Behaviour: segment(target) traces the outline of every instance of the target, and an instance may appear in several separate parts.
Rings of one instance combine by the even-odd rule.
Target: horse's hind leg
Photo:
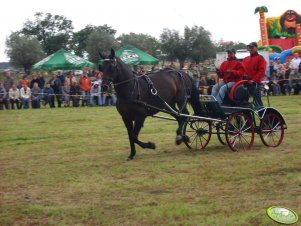
[[[147,143],[138,140],[138,136],[140,131],[143,126],[144,120],[145,122],[145,118],[146,117],[142,118],[135,119],[134,126],[133,134],[134,140],[134,142],[138,144],[141,147],[145,149],[145,148],[154,149],[155,149],[155,143],[151,142],[145,142]]]
[[[176,119],[178,123],[178,128],[176,132],[177,133],[176,140],[176,144],[178,145],[182,143],[184,141],[186,141],[187,137],[183,136],[183,127],[187,119],[185,118],[187,117],[176,117]],[[189,114],[189,113],[186,107],[184,107],[184,109],[182,111],[183,114]]]

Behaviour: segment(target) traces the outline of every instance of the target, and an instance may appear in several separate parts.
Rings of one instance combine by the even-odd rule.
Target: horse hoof
[[[183,137],[181,135],[177,135],[176,138],[176,145],[180,145],[182,142],[183,141]]]
[[[189,137],[186,135],[185,134],[182,138],[183,142],[189,142]]]
[[[155,143],[151,142],[148,142],[148,145],[150,149],[155,149],[156,147]]]
[[[127,161],[130,161],[134,159],[134,156],[129,156],[127,159]]]

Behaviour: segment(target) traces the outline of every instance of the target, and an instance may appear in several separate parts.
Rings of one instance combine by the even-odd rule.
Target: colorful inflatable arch
[[[285,63],[287,57],[292,55],[296,52],[297,52],[301,53],[301,44],[300,46],[296,46],[290,49],[285,50],[280,53],[270,53],[269,58],[270,60],[274,60],[276,58],[280,58],[280,62],[283,63]]]

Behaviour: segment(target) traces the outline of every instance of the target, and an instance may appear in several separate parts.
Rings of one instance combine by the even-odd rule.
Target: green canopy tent
[[[91,62],[73,54],[63,49],[61,49],[56,52],[33,65],[33,70],[47,70],[49,71],[61,69],[62,70],[72,70],[81,69],[85,67],[92,68],[94,67],[94,64]]]
[[[151,65],[158,64],[159,60],[156,58],[131,45],[126,45],[115,52],[116,56],[117,56],[124,62],[128,65]]]

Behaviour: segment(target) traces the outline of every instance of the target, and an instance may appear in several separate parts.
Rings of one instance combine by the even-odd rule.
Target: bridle
[[[107,78],[103,79],[106,80],[110,82],[114,87],[116,87],[123,84],[127,83],[133,80],[137,80],[137,76],[133,76],[135,77],[128,79],[121,82],[116,83],[112,78]],[[113,59],[107,58],[102,61],[106,62],[110,62],[113,64],[111,64],[113,68],[113,73],[118,73],[120,70],[118,66],[116,58],[114,57]]]

